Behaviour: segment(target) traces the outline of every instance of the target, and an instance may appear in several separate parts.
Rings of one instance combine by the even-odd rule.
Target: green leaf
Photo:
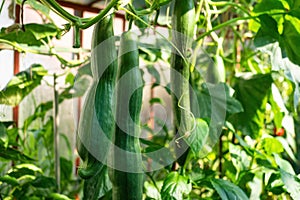
[[[283,11],[285,10],[285,8],[282,2],[282,0],[262,0],[260,3],[256,4],[253,10],[253,12],[257,14],[268,13],[273,13]]]
[[[72,73],[68,73],[65,78],[65,84],[67,84],[74,85],[74,81],[75,77]]]
[[[229,151],[232,161],[233,164],[238,172],[242,171],[247,170],[250,165],[250,159],[249,157],[244,150],[243,150],[238,146],[231,143],[229,143]]]
[[[195,130],[191,133],[190,134],[186,140],[195,156],[197,156],[205,144],[207,137],[209,133],[209,128],[207,122],[201,119],[196,119],[196,125]]]
[[[237,78],[235,89],[236,91],[236,97],[242,104],[245,111],[234,115],[232,119],[232,124],[244,134],[255,138],[259,137],[262,133],[262,128],[265,126],[264,121],[264,117],[266,105],[271,87],[271,83],[273,82],[271,74],[260,74],[248,76],[244,75]]]
[[[240,200],[247,200],[249,199],[246,195],[243,190],[242,190],[237,186],[230,182],[222,179],[211,179],[211,182],[214,188],[215,188],[222,200],[231,200],[235,199]]]
[[[294,63],[295,64],[300,65],[300,48],[299,50],[300,42],[300,29],[299,25],[300,23],[300,19],[297,18],[286,14],[283,32],[281,39],[279,42],[280,46],[285,52],[290,61]]]
[[[277,140],[280,141],[285,151],[290,158],[295,162],[297,162],[297,158],[295,157],[294,153],[286,139],[282,137],[276,137]]]
[[[24,175],[34,175],[38,173],[42,174],[42,172],[41,168],[40,168],[33,164],[29,164],[25,163],[24,164],[20,164],[13,167],[13,169],[9,170],[8,173],[11,177],[12,176],[18,178],[22,177]]]
[[[63,157],[60,157],[60,167],[61,175],[61,179],[67,181],[71,179],[72,172],[73,166],[72,161],[68,160]]]
[[[112,189],[112,185],[110,180],[108,176],[108,171],[107,166],[105,166],[95,174],[92,178],[85,180],[84,185],[83,192],[84,196],[83,199],[99,199],[104,196],[105,196],[107,192],[108,192]]]
[[[148,26],[139,20],[135,20],[134,23],[140,30],[140,31],[144,33],[144,32]],[[141,18],[141,19],[147,23],[149,23],[149,18],[148,20],[149,16],[145,15],[143,15],[139,17]]]
[[[238,177],[238,185],[241,189],[246,190],[247,190],[247,183],[252,182],[255,176],[255,174],[251,172],[247,171],[244,171],[240,173]]]
[[[156,167],[157,167],[157,165],[163,166],[167,166],[173,163],[174,159],[174,157],[170,150],[170,149],[164,147],[157,143],[155,143],[152,141],[147,140],[143,139],[140,139],[140,142],[148,146],[142,150],[145,156],[151,158],[153,162],[152,164]],[[156,138],[154,137],[152,140],[153,140]]]
[[[231,115],[235,113],[242,112],[243,109],[239,101],[232,97],[232,90],[227,84],[223,83],[213,84],[207,83],[201,85],[201,88],[194,86],[193,91],[197,95],[192,95],[191,100],[191,109],[193,113],[196,118],[201,118],[209,121],[209,132],[208,137],[205,144],[205,148],[202,148],[200,157],[205,156],[217,142],[222,130],[225,120]]]
[[[77,71],[76,77],[75,78],[76,80],[81,78],[83,76],[88,76],[92,77],[91,67],[91,63],[89,62],[79,68]]]
[[[146,196],[150,198],[150,199],[161,200],[161,196],[158,189],[160,189],[162,187],[163,183],[163,181],[156,181],[155,183],[158,188],[155,187],[151,182],[145,181],[144,186]]]
[[[67,88],[59,94],[60,101],[62,101],[65,99],[69,99],[77,97],[83,96],[88,89],[91,83],[91,78],[88,76],[80,76],[80,78],[76,79],[74,83],[74,85],[72,85]]]
[[[291,174],[285,171],[280,169],[281,178],[283,182],[286,187],[286,190],[290,193],[291,197],[295,200],[298,200],[300,196],[300,179],[298,177]]]
[[[20,172],[20,177],[18,177],[18,181],[21,186],[23,186],[22,190],[23,189],[26,188],[28,185],[29,184],[34,180],[35,180],[36,176],[28,174],[23,174],[25,173]]]
[[[37,172],[42,173],[42,169],[33,164],[29,164],[25,163],[24,164],[20,164],[15,166],[14,169],[19,169],[17,170],[23,169],[27,169],[33,172]]]
[[[271,169],[277,170],[277,167],[273,165],[272,161],[269,158],[262,154],[263,155],[257,155],[256,157],[256,161],[259,166],[262,166],[266,168]]]
[[[232,97],[231,92],[232,88],[230,88],[227,84],[223,83],[219,83],[215,85],[207,83],[208,84],[202,84],[200,89],[196,88],[194,90],[196,91],[197,95],[197,102],[201,111],[199,116],[198,117],[196,113],[196,117],[206,118],[210,118],[216,113],[221,113],[225,111],[226,111],[226,115],[229,116],[235,113],[243,112],[243,108],[240,102],[236,99]],[[213,91],[217,91],[218,92],[213,92]]]
[[[43,44],[42,40],[46,42],[48,42],[48,38],[51,38],[56,36],[60,34],[60,30],[53,24],[39,24],[29,23],[31,24],[26,24],[24,25],[25,31],[19,30],[15,30],[11,31],[9,27],[7,28],[2,28],[0,34],[0,39],[2,39],[11,42],[21,44],[26,44],[30,46],[39,46],[43,45]]]
[[[45,188],[56,187],[56,181],[55,179],[51,177],[41,176],[37,176],[31,183],[32,186],[39,188]]]
[[[9,138],[7,134],[7,130],[4,124],[5,123],[0,122],[0,144],[3,143],[4,147],[7,148],[9,142]]]
[[[262,146],[267,154],[271,155],[273,153],[280,153],[284,151],[282,144],[276,139],[274,138],[264,138],[262,141]]]
[[[0,93],[0,104],[4,104],[14,106],[18,105],[23,99],[25,97],[35,88],[40,85],[43,76],[47,74],[47,72],[42,66],[38,64],[34,64],[28,69],[29,70],[23,71],[17,74],[11,79],[7,85]]]
[[[169,173],[167,177],[165,178],[161,191],[161,198],[164,200],[183,200],[183,195],[186,194],[186,195],[190,193],[192,189],[192,186],[188,178],[181,175],[177,172],[174,171],[174,172]]]
[[[264,14],[259,16],[261,26],[256,35],[254,39],[254,43],[256,47],[259,47],[264,46],[268,44],[273,43],[279,40],[279,35],[277,23],[272,17],[266,14]]]
[[[10,175],[6,175],[1,177],[0,178],[0,186],[2,181],[3,182],[4,182],[10,185],[15,186],[19,185],[18,180],[14,177],[8,176]]]
[[[285,171],[286,172],[290,174],[295,175],[295,172],[292,166],[288,161],[281,158],[278,154],[274,154],[275,161],[277,165],[278,165],[280,169]]]
[[[9,147],[5,148],[4,146],[0,145],[0,158],[9,161],[13,160],[14,161],[21,161],[26,162],[33,161],[33,159],[26,155],[24,153],[17,150],[13,148]]]

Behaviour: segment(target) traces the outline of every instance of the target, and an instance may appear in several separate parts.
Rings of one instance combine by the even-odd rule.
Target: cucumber
[[[117,92],[116,117],[116,126],[114,143],[116,147],[113,152],[113,158],[114,168],[110,174],[113,185],[112,196],[114,200],[141,200],[143,193],[143,184],[142,161],[140,145],[139,143],[140,129],[139,125],[140,121],[140,114],[142,102],[142,96],[143,90],[141,73],[139,67],[139,56],[137,44],[137,35],[132,32],[125,32],[121,35],[121,39],[119,53],[119,66]]]
[[[194,34],[195,18],[195,9],[193,0],[175,0],[172,23],[172,41],[177,49],[174,48],[171,57],[171,81],[172,99],[174,118],[174,128],[177,139],[187,134],[192,130],[193,124],[193,120],[191,116],[190,105],[189,79],[190,73],[190,65],[188,59],[189,50],[192,46],[192,39]],[[175,150],[178,158],[177,160],[180,165],[183,165],[186,159],[188,146],[184,139],[182,138],[177,140],[178,144]]]
[[[99,199],[105,192],[102,188],[111,189],[111,184],[104,181],[102,179],[108,176],[106,164],[107,164],[107,157],[114,132],[114,104],[115,98],[113,97],[117,73],[117,55],[114,36],[113,25],[113,16],[107,16],[95,25],[92,40],[91,67],[93,78],[93,82],[85,102],[79,124],[77,140],[77,147],[79,155],[84,162],[83,163],[84,168],[80,168],[78,171],[78,175],[84,179],[84,199]]]

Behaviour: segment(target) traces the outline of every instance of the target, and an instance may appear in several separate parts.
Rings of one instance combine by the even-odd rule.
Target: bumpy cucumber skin
[[[195,9],[193,0],[175,0],[173,15],[172,28],[172,42],[180,52],[174,49],[171,58],[171,78],[172,100],[173,105],[174,117],[175,133],[179,133],[176,137],[180,137],[186,134],[192,130],[193,124],[192,125],[193,120],[190,113],[190,100],[189,87],[190,65],[188,61],[188,56],[192,41],[194,30]],[[176,150],[177,157],[179,157],[177,161],[181,165],[183,165],[187,155],[188,150],[183,154],[182,154],[184,150],[188,148],[187,143],[182,139],[180,139]],[[180,108],[179,105],[184,108],[185,109]]]
[[[93,78],[93,82],[85,103],[83,112],[80,120],[76,145],[80,156],[84,163],[85,168],[79,168],[78,173],[84,180],[84,200],[94,200],[99,199],[99,195],[103,192],[103,187],[111,187],[111,185],[101,185],[103,177],[107,176],[107,168],[105,164],[110,145],[109,141],[111,141],[114,133],[114,102],[115,98],[113,97],[117,72],[117,54],[115,44],[113,26],[113,16],[107,16],[95,25],[92,41],[91,67]],[[91,150],[95,153],[99,153],[96,158],[88,151]],[[106,137],[106,140],[99,140],[99,138]],[[95,144],[95,138],[98,138],[98,139]],[[100,156],[101,160],[98,160]]]
[[[139,68],[139,55],[137,45],[137,36],[132,32],[126,32],[122,34],[119,53],[119,64],[118,81],[125,75],[126,79],[127,80],[118,85],[117,92],[116,118],[117,120],[115,134],[114,144],[122,150],[124,150],[123,154],[114,150],[114,164],[121,166],[123,170],[113,169],[110,175],[113,185],[112,200],[142,200],[143,186],[142,161],[139,142],[140,130],[139,126],[140,120],[140,114],[142,102],[142,96],[143,88],[137,86],[141,86],[142,78]],[[140,173],[130,173],[134,171]],[[128,152],[133,153],[129,156]],[[129,116],[128,113],[128,105],[129,107]]]

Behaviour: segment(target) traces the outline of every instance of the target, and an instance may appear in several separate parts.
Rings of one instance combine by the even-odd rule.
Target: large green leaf
[[[293,1],[283,0],[263,0],[255,6],[253,12],[254,14],[259,15],[260,23],[260,27],[255,37],[254,41],[255,45],[260,47],[278,41],[283,52],[294,64],[300,65],[300,51],[298,48],[300,44],[300,29],[299,25],[300,21],[300,15],[299,13],[300,9],[300,4]],[[275,13],[283,13],[281,14],[271,16],[273,17],[269,16]],[[282,33],[281,35],[278,33]]]
[[[226,119],[233,114],[236,113],[242,112],[243,110],[242,106],[238,100],[232,97],[233,90],[227,84],[223,83],[214,84],[208,83],[202,84],[199,89],[198,86],[194,86],[192,95],[191,96],[191,105],[192,111],[195,117],[204,119],[209,122],[209,132],[205,145],[202,149],[199,156],[201,157],[204,156],[212,150],[212,148],[217,142],[222,130],[224,124]]]
[[[9,174],[12,176],[17,177],[19,177],[26,174],[31,175],[33,175],[37,173],[42,173],[42,169],[37,166],[33,164],[25,163],[21,164],[20,164],[13,167],[13,169],[9,170]],[[27,173],[22,173],[22,172],[26,172]]]
[[[194,103],[198,103],[199,109],[199,113],[193,113],[198,117],[205,118],[209,118],[213,117],[216,113],[219,113],[226,112],[227,117],[235,113],[243,112],[243,108],[241,104],[237,99],[233,98],[231,94],[232,88],[230,88],[227,84],[223,83],[213,84],[207,83],[201,85],[201,88],[197,89],[195,89],[195,93],[197,94],[197,101]],[[218,91],[216,92],[213,91]]]
[[[177,172],[174,171],[174,172],[169,173],[167,177],[165,178],[161,191],[161,198],[164,200],[183,200],[183,195],[186,194],[186,195],[190,193],[192,189],[192,186],[188,178],[181,175]]]
[[[35,88],[40,85],[42,78],[47,74],[47,70],[45,70],[42,65],[37,64],[33,64],[28,70],[24,71],[21,72],[15,75],[6,86],[0,93],[0,104],[4,104],[14,106],[18,105],[23,99],[25,97]]]
[[[286,15],[285,18],[283,33],[280,42],[280,46],[286,54],[289,59],[294,63],[298,65],[300,65],[300,48],[299,50],[300,42],[300,28],[299,23],[300,25],[300,19],[296,17],[290,15]]]
[[[0,39],[14,43],[31,45],[34,46],[39,46],[43,45],[43,41],[47,42],[49,37],[50,38],[54,37],[60,34],[60,29],[59,29],[53,24],[37,24],[32,23],[28,24],[25,24],[24,27],[25,31],[20,30],[22,29],[9,30],[13,28],[10,27],[6,28],[2,28],[0,34]]]
[[[215,188],[222,200],[247,200],[249,199],[243,191],[239,187],[228,181],[221,179],[211,179],[211,182],[214,188]]]
[[[249,135],[255,138],[261,135],[262,129],[264,126],[264,115],[268,96],[271,90],[271,83],[273,82],[271,74],[260,74],[248,76],[244,75],[237,78],[235,89],[236,93],[236,98],[243,104],[244,112],[239,113],[232,117],[232,122],[236,128],[242,131],[243,134]]]
[[[13,148],[9,147],[5,148],[1,143],[0,145],[0,160],[13,161],[22,161],[24,162],[33,161],[33,159],[26,155],[24,153],[17,150]]]

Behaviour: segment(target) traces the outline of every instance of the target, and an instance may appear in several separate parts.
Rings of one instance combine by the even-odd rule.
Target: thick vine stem
[[[113,7],[117,7],[119,5],[119,1],[121,0],[113,0],[96,16],[92,18],[80,18],[71,14],[68,12],[63,8],[54,0],[41,0],[43,4],[44,4],[50,7],[53,11],[66,20],[70,22],[71,25],[74,25],[81,29],[85,29],[90,27],[105,17]]]
[[[82,29],[84,29],[88,28],[96,23],[102,19],[108,14],[111,9],[117,6],[120,0],[112,0],[99,14],[85,23],[83,24],[79,24],[78,27]]]

